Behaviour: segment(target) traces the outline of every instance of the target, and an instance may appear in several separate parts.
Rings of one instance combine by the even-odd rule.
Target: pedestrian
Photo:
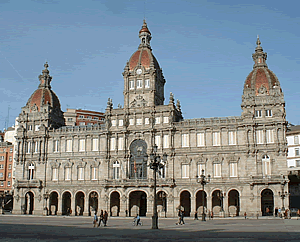
[[[179,224],[181,224],[181,225],[185,224],[184,219],[184,211],[181,211],[180,220]]]
[[[281,208],[278,209],[278,213],[281,219],[282,216],[281,215]]]
[[[245,211],[244,216],[246,220],[247,218],[247,213]]]
[[[181,209],[179,209],[178,212],[178,222],[175,224],[178,225],[180,223],[181,219]]]
[[[278,215],[278,209],[279,208],[275,207],[275,217],[279,216]]]
[[[198,215],[196,210],[194,217],[194,220],[198,220]]]
[[[211,211],[211,218],[213,221],[213,211]]]
[[[108,212],[105,210],[103,217],[104,222],[104,226],[107,226],[108,216]]]
[[[104,217],[103,210],[101,210],[99,218],[99,222],[97,227],[98,227],[101,225],[101,221],[104,225]]]
[[[127,218],[128,216],[128,210],[126,208],[125,212]]]
[[[96,227],[98,219],[97,214],[95,211],[93,222],[93,227]]]
[[[136,225],[137,227],[140,223],[141,226],[140,221],[140,217],[138,213],[135,218]]]

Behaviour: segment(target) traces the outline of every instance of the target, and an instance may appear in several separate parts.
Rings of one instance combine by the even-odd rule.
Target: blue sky
[[[122,73],[126,63],[138,47],[140,41],[138,35],[144,16],[152,35],[151,46],[166,78],[165,92],[166,104],[171,91],[181,102],[184,118],[240,116],[241,112],[240,105],[244,82],[253,67],[252,54],[256,46],[256,38],[259,33],[263,48],[268,54],[267,65],[278,77],[285,95],[287,120],[294,124],[300,124],[299,108],[300,80],[300,32],[299,1],[240,1],[166,0],[129,0],[125,1],[117,0],[60,0],[0,0],[0,130],[5,127],[9,108],[9,126],[11,126],[30,96],[39,86],[38,76],[42,71],[44,63],[48,60],[50,73],[53,77],[52,88],[59,97],[64,112],[68,108],[79,108],[104,112],[108,97],[112,98],[115,108],[119,103],[123,105],[123,80]]]

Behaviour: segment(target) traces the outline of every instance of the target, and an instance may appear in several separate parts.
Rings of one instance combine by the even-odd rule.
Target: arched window
[[[262,158],[263,170],[263,174],[266,175],[271,175],[271,166],[270,157],[268,155],[264,155]]]
[[[28,180],[33,180],[34,176],[34,167],[35,169],[34,164],[30,163],[32,164],[29,164],[28,169]]]
[[[117,161],[115,161],[113,165],[113,179],[119,179],[120,177],[120,163]]]

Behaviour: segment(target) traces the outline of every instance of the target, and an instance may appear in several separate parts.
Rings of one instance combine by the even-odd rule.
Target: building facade
[[[284,97],[278,80],[274,73],[268,69],[266,62],[267,54],[263,51],[259,38],[253,57],[255,64],[245,81],[241,104],[242,110],[241,116],[221,118],[209,118],[183,119],[180,102],[174,100],[174,96],[171,92],[168,101],[165,105],[164,87],[166,82],[158,62],[152,52],[150,42],[152,37],[145,21],[138,35],[141,41],[137,51],[130,58],[123,71],[124,83],[124,107],[113,108],[112,100],[108,99],[105,115],[105,124],[89,126],[66,126],[59,100],[51,88],[51,79],[47,64],[39,77],[40,83],[39,87],[31,96],[19,116],[19,127],[17,131],[15,200],[14,214],[42,214],[46,209],[52,214],[90,215],[94,210],[105,209],[113,216],[132,216],[138,213],[142,216],[151,216],[153,212],[153,174],[149,166],[149,157],[154,145],[158,145],[158,154],[167,153],[167,162],[158,175],[157,192],[159,216],[176,217],[178,207],[184,209],[186,216],[190,216],[196,211],[201,212],[205,206],[205,212],[212,211],[215,215],[235,216],[245,212],[249,214],[272,215],[275,207],[281,207],[281,199],[277,193],[283,189],[288,192],[287,159],[285,106]],[[212,178],[203,190],[198,180],[202,170]]]
[[[73,109],[67,108],[67,111],[65,112],[64,113],[65,122],[66,126],[70,126],[89,125],[93,125],[97,124],[99,125],[104,124],[104,121],[105,117],[104,113],[93,111],[78,109]]]

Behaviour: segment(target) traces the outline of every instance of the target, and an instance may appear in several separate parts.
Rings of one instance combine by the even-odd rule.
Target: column
[[[70,216],[74,216],[76,211],[75,202],[75,196],[74,194],[71,198],[71,206],[72,214],[71,212]]]
[[[123,195],[120,199],[120,207],[119,216],[122,217],[126,217],[126,209],[127,211],[127,216],[129,216],[129,210],[128,206],[129,202],[128,197],[125,195]]]
[[[57,215],[62,215],[62,196],[58,196],[57,200],[58,199],[57,207],[58,205],[57,210]]]
[[[85,195],[84,202],[84,206],[83,210],[84,208],[83,215],[84,216],[88,216],[89,214],[89,197]]]
[[[225,217],[228,216],[229,212],[228,211],[228,195],[229,194],[225,195],[223,199],[223,203],[224,215]]]
[[[191,196],[191,210],[190,217],[194,217],[196,210],[196,197],[193,196],[193,193]]]
[[[150,195],[148,199],[147,197],[147,209],[146,216],[148,217],[152,217],[153,215],[153,206],[154,198],[152,192],[153,194],[153,189],[150,189]]]
[[[207,190],[207,211],[210,212],[213,210],[212,205],[212,198]]]
[[[174,199],[173,195],[169,195],[166,199],[167,206],[167,210],[166,217],[170,218],[171,217],[176,217],[176,215],[174,203]]]

